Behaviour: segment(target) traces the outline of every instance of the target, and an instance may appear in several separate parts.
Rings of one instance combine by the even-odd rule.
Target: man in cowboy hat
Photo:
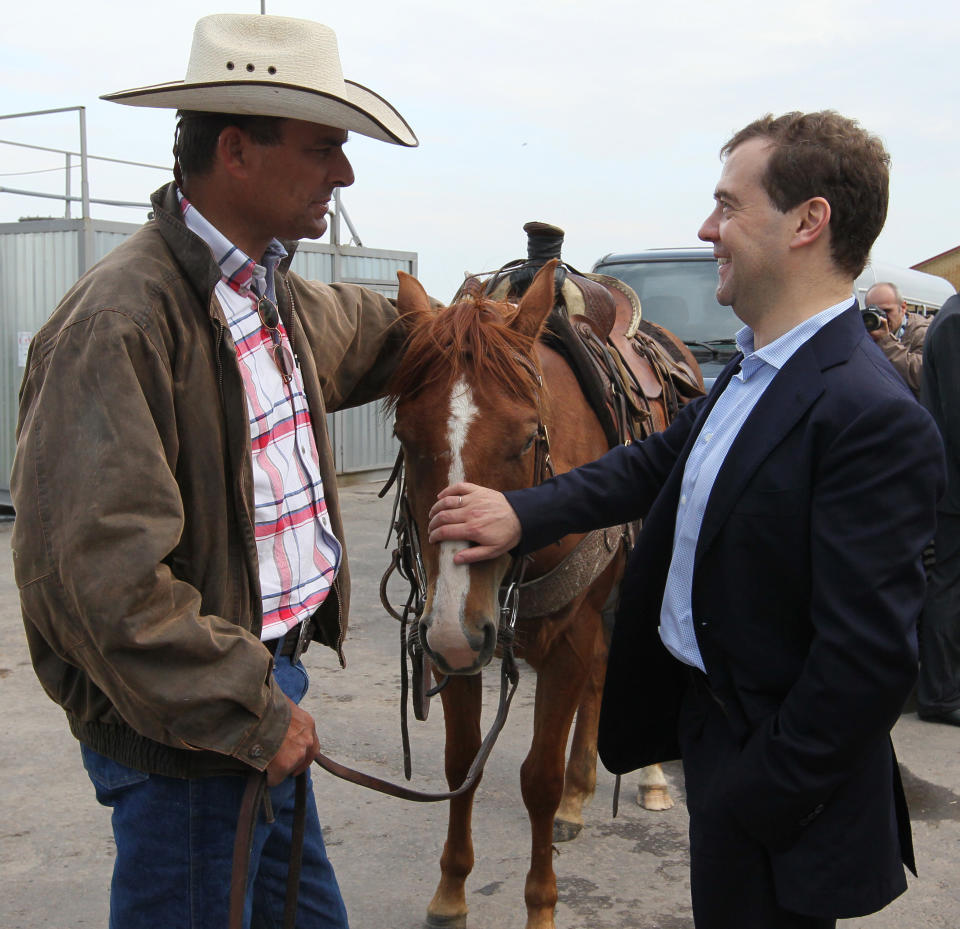
[[[381,392],[400,344],[391,302],[357,286],[310,283],[287,271],[293,239],[322,236],[333,191],[355,180],[343,148],[349,131],[409,147],[418,141],[401,116],[379,96],[342,77],[335,35],[324,25],[272,16],[214,15],[197,23],[186,80],[111,94],[109,101],[178,109],[175,181],[153,194],[154,218],[77,282],[33,341],[22,388],[17,453],[10,487],[17,514],[13,545],[24,620],[35,669],[47,693],[64,708],[100,802],[112,807],[117,856],[111,893],[111,927],[226,927],[233,847],[246,773],[266,773],[272,817],[260,815],[253,837],[243,925],[281,924],[297,774],[307,770],[320,748],[314,720],[297,705],[308,687],[300,653],[315,639],[341,653],[350,593],[326,411],[371,400]],[[323,842],[310,788],[297,926],[347,927],[345,908]]]

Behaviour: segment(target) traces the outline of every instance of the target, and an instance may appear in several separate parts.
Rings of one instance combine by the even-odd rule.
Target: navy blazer
[[[920,552],[933,536],[936,503],[943,490],[943,449],[936,427],[865,331],[853,305],[803,344],[768,386],[731,447],[708,499],[697,547],[691,595],[696,635],[712,690],[722,700],[742,749],[738,765],[724,773],[724,798],[742,826],[770,850],[780,905],[813,915],[848,917],[878,910],[906,887],[901,860],[914,868],[909,823],[889,735],[917,676],[916,624],[925,586]],[[523,525],[522,551],[534,550],[569,532],[644,518],[639,540],[628,561],[612,641],[600,720],[599,749],[603,764],[616,774],[681,756],[676,723],[689,672],[660,643],[658,627],[684,464],[708,411],[739,366],[739,357],[727,367],[708,396],[687,406],[667,430],[641,443],[614,449],[600,459],[536,487],[507,494]]]
[[[936,314],[927,331],[924,343],[921,379],[921,402],[931,413],[944,439],[947,455],[947,490],[938,507],[940,512],[960,514],[960,404],[956,403],[960,395],[960,295],[954,295],[947,300]]]

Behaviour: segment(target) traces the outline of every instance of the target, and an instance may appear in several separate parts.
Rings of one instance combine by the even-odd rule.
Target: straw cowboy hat
[[[201,18],[196,25],[185,79],[106,94],[102,99],[129,105],[250,115],[284,117],[313,122],[353,131],[379,140],[407,146],[418,146],[418,139],[401,115],[383,97],[343,77],[335,32],[328,27],[311,21],[268,15],[218,14]]]

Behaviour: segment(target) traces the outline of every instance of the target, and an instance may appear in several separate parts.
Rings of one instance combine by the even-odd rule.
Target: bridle
[[[407,716],[409,685],[408,657],[413,669],[414,715],[420,721],[426,720],[429,710],[429,698],[439,693],[450,680],[446,674],[434,688],[426,688],[427,660],[419,635],[419,622],[425,607],[427,592],[427,577],[422,555],[419,532],[408,495],[404,470],[404,455],[401,447],[390,476],[378,495],[382,499],[392,487],[396,488],[391,521],[391,532],[397,539],[390,563],[380,582],[380,600],[386,611],[401,623],[401,725],[405,776],[409,779],[411,770]],[[516,623],[519,613],[521,587],[529,559],[514,557],[499,590],[497,641],[501,649],[501,677],[515,677],[517,673],[513,649]],[[542,417],[540,397],[542,379],[532,362],[522,357],[522,362],[537,380],[538,425],[534,439],[534,483],[538,484],[554,473],[549,447],[549,436]],[[398,611],[390,601],[387,586],[394,573],[405,581],[410,589],[402,609]]]
[[[425,652],[419,636],[419,621],[426,605],[427,582],[418,529],[406,491],[403,454],[401,449],[388,481],[378,494],[382,499],[394,485],[396,490],[390,529],[397,539],[390,563],[381,580],[380,587],[381,602],[387,612],[401,623],[401,718],[404,747],[405,776],[409,778],[409,745],[406,727],[406,710],[408,691],[407,657],[414,666],[414,689],[423,688],[414,696],[415,717],[421,721],[427,718],[427,699],[439,693],[449,681],[449,676],[443,676],[438,685],[428,691],[419,679],[426,676]],[[497,640],[502,650],[501,676],[512,677],[517,671],[512,651],[518,607],[518,586],[526,566],[526,559],[514,559],[506,580],[501,588]],[[405,603],[400,612],[391,604],[387,588],[394,573],[407,582],[409,589]]]

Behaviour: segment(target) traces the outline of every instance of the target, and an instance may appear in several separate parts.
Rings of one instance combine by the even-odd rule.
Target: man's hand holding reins
[[[288,699],[291,709],[291,716],[287,731],[279,751],[266,768],[268,786],[275,786],[289,776],[299,775],[308,768],[320,752],[320,744],[313,719],[310,714]]]
[[[438,494],[438,499],[429,512],[429,542],[467,541],[473,544],[454,555],[455,564],[466,564],[498,557],[516,546],[521,539],[521,527],[515,512],[501,492],[465,482],[461,482],[447,487]]]

